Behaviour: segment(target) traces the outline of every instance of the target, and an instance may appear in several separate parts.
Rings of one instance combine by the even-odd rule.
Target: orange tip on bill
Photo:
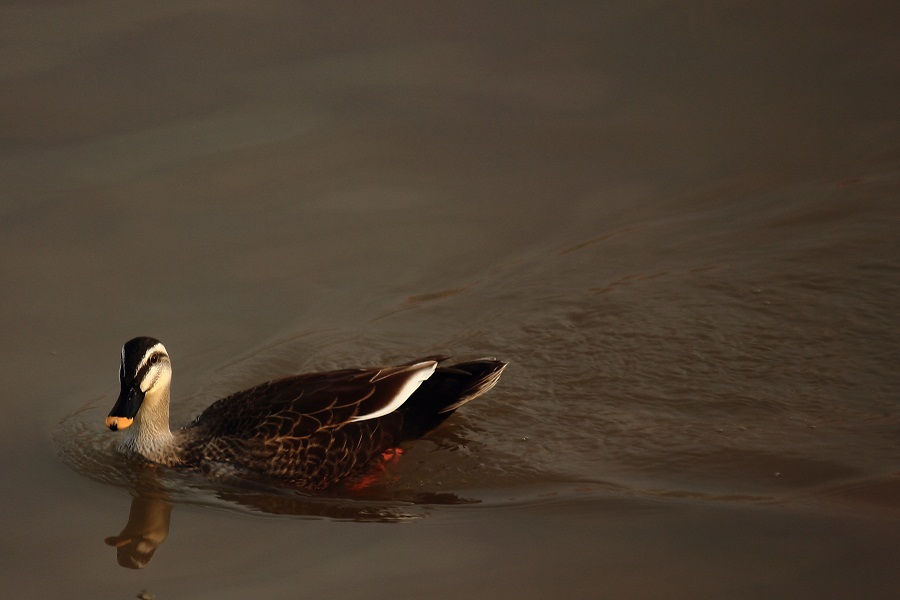
[[[110,430],[115,431],[125,429],[129,427],[133,423],[133,419],[124,417],[108,416],[105,422],[106,425]]]

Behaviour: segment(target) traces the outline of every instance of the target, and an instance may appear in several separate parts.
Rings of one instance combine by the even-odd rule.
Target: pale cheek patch
[[[150,365],[140,382],[140,388],[142,392],[146,392],[156,386],[162,377],[163,373],[169,368],[168,355],[162,343],[158,343],[146,350],[139,363],[135,372],[139,373],[147,366],[154,355],[159,355],[160,359],[154,364]]]
[[[167,388],[171,381],[171,372],[169,362],[161,362],[156,365],[149,369],[141,381],[140,386],[141,392],[148,393],[156,389]]]
[[[159,376],[159,367],[154,367],[149,369],[142,379],[140,385],[141,391],[145,393],[154,386]]]

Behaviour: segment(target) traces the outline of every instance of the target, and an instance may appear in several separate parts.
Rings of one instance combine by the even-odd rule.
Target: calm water
[[[3,515],[0,575],[8,597],[132,598],[144,589],[160,598],[894,598],[900,581],[900,236],[900,43],[890,3],[748,3],[701,10],[668,3],[344,3],[338,8],[277,2],[7,3],[0,10],[0,258]],[[214,399],[260,381],[301,371],[405,361],[424,354],[495,355],[511,362],[499,385],[389,467],[383,480],[364,492],[312,498],[256,482],[230,486],[130,466],[112,452],[117,439],[102,423],[115,398],[119,347],[136,334],[159,337],[171,352],[175,371],[173,420],[184,424]]]

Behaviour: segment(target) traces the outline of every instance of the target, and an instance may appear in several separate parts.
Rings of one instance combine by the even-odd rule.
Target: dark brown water
[[[341,3],[46,3],[5,3],[0,10],[0,264],[3,515],[0,575],[6,597],[130,598],[145,590],[161,598],[894,598],[900,581],[900,227],[900,40],[893,3],[733,3],[709,10],[668,3]],[[183,424],[217,397],[267,379],[308,370],[403,361],[425,354],[497,355],[511,362],[498,387],[407,452],[365,495],[311,498],[259,485],[226,485],[132,468],[113,453],[116,437],[101,426],[115,396],[119,346],[137,334],[163,339],[175,366],[173,420]]]

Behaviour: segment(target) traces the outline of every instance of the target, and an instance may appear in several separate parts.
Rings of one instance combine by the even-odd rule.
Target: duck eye
[[[159,362],[159,358],[160,358],[158,354],[155,354],[150,357],[149,362],[151,365],[156,364]]]

